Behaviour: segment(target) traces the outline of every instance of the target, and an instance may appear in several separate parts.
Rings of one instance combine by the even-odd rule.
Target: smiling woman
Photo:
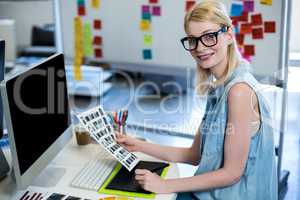
[[[197,64],[198,83],[197,88],[201,95],[207,95],[206,110],[200,126],[190,148],[167,147],[138,140],[122,135],[118,136],[118,141],[129,150],[142,152],[172,162],[180,162],[198,165],[198,169],[193,177],[164,180],[147,170],[136,170],[136,178],[145,190],[158,193],[164,193],[179,192],[177,200],[199,199],[203,200],[224,199],[260,199],[277,200],[277,181],[273,135],[273,129],[269,122],[271,118],[268,106],[259,89],[259,83],[248,70],[249,64],[240,56],[233,33],[231,20],[221,2],[216,0],[205,0],[194,7],[186,14],[184,27],[187,35],[181,41],[184,48],[190,52]]]

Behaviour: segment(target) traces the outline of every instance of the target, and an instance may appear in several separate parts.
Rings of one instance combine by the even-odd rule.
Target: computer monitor
[[[0,38],[0,80],[1,82],[4,78],[5,59],[5,41]],[[2,101],[0,97],[0,139],[2,138],[3,134],[3,112]]]
[[[56,54],[44,61],[30,68],[24,72],[3,81],[0,85],[4,108],[4,114],[7,125],[12,155],[14,173],[18,189],[24,189],[33,182],[33,179],[38,176],[49,163],[70,140],[72,131],[66,83],[64,59],[62,54]]]
[[[2,150],[0,146],[0,180],[6,176],[10,169]],[[5,41],[1,39],[0,40],[0,80],[1,82],[4,78],[4,70],[5,60],[4,62],[5,56]],[[3,111],[1,97],[0,99],[0,139],[2,138],[3,134]]]

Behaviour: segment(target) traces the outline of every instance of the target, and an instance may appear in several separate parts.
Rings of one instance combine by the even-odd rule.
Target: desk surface
[[[69,143],[57,156],[51,163],[43,172],[37,179],[48,180],[44,177],[49,177],[53,176],[54,170],[58,168],[60,172],[63,170],[66,172],[58,180],[57,184],[52,187],[42,187],[41,185],[45,184],[45,181],[38,181],[37,185],[28,187],[30,190],[43,191],[51,193],[56,192],[68,195],[77,196],[77,197],[86,198],[93,200],[97,200],[102,197],[105,197],[105,195],[99,194],[97,192],[74,188],[70,186],[71,181],[75,176],[83,167],[87,162],[95,157],[102,150],[100,146],[96,144],[91,144],[84,146],[77,146],[74,136]],[[11,175],[10,175],[0,182],[0,200],[17,200],[24,191],[16,191],[16,184]],[[178,168],[176,164],[172,164],[167,174],[166,178],[175,178],[179,176]],[[156,199],[162,200],[167,199],[174,199],[176,196],[176,194],[160,194],[156,195]],[[158,160],[144,154],[138,153],[136,154],[143,160]],[[11,160],[9,149],[7,147],[4,152],[10,164]],[[138,197],[133,199],[139,199]]]

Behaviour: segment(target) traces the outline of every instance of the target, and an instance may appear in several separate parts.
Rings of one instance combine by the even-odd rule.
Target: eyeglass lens
[[[199,40],[200,40],[203,45],[207,47],[209,47],[213,46],[217,44],[217,34],[213,33],[209,33],[204,35],[203,35],[198,38],[194,37],[187,37],[187,39],[183,41],[184,47],[188,50],[192,50],[197,48],[197,44]]]

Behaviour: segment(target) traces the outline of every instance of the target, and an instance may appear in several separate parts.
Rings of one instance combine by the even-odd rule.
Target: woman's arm
[[[187,148],[179,147],[175,147],[163,146],[158,144],[154,144],[146,142],[142,143],[142,144],[139,148],[140,151],[144,153],[155,157],[164,160],[172,162],[186,163],[194,165],[198,165],[200,157],[199,155],[200,135],[199,131],[198,131],[194,139],[192,146]]]
[[[233,86],[229,92],[228,97],[228,125],[226,130],[226,134],[224,146],[224,165],[218,170],[191,177],[185,178],[171,179],[163,180],[158,176],[146,170],[136,170],[136,178],[145,189],[153,192],[168,193],[173,192],[196,191],[207,190],[215,188],[226,187],[238,182],[244,171],[247,160],[251,138],[250,128],[250,124],[253,113],[253,103],[252,98],[254,93],[248,85],[241,83]]]
[[[116,134],[116,138],[118,143],[125,147],[127,150],[132,151],[142,152],[160,159],[172,162],[176,162],[187,163],[195,165],[199,164],[198,163],[200,158],[199,154],[200,136],[199,130],[194,139],[192,146],[188,148],[161,146],[163,145],[155,144],[133,138],[125,135],[120,134]]]

